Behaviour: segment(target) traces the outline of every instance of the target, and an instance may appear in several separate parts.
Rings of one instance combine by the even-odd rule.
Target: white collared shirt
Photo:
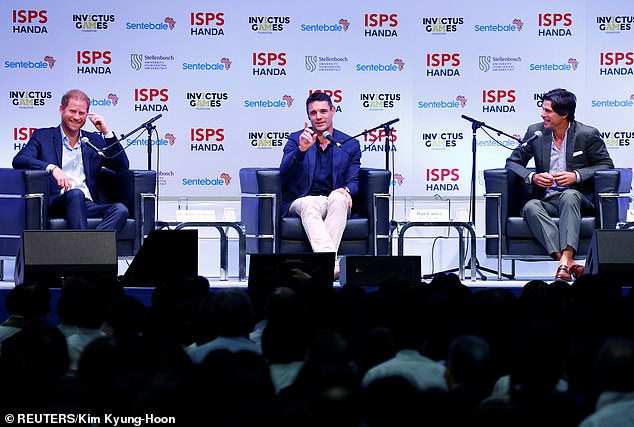
[[[89,189],[86,184],[86,176],[84,170],[82,151],[82,144],[80,139],[75,146],[71,148],[69,139],[60,126],[62,137],[62,169],[71,181],[73,188],[79,188],[84,194],[87,199],[92,200]]]

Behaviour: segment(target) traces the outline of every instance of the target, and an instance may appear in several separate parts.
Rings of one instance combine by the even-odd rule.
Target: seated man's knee
[[[573,190],[565,190],[560,196],[560,204],[572,204],[570,203],[576,204],[580,203],[581,198],[584,197],[579,191]]]
[[[537,199],[531,199],[524,205],[523,210],[524,215],[531,215],[536,213],[540,210],[542,209],[541,201]]]
[[[114,209],[114,214],[118,217],[127,219],[129,216],[129,212],[126,206],[121,203],[115,203],[114,206],[113,211]]]

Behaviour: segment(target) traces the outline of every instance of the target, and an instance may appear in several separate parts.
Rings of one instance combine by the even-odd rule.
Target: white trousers
[[[336,191],[332,191],[328,197],[324,196],[307,196],[299,198],[293,201],[289,209],[289,214],[300,218],[311,245],[314,252],[333,252],[337,253],[346,224],[347,219],[350,214],[350,209],[345,195]]]

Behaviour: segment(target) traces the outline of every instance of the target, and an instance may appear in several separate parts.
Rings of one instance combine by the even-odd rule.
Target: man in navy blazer
[[[329,95],[322,92],[313,92],[305,102],[310,125],[306,122],[303,130],[290,134],[284,149],[280,169],[282,188],[282,215],[291,215],[300,217],[314,252],[332,252],[337,253],[352,205],[352,199],[358,192],[358,179],[361,157],[360,142],[333,128],[333,120],[336,110]],[[339,270],[337,261],[335,267],[335,278],[337,278]]]
[[[87,218],[103,218],[97,229],[120,231],[128,217],[128,210],[122,203],[109,204],[99,185],[99,175],[102,167],[116,171],[129,169],[129,161],[125,152],[102,116],[89,112],[90,98],[83,92],[74,88],[63,95],[60,106],[61,126],[36,129],[27,143],[15,156],[12,164],[15,169],[25,169],[46,170],[49,174],[49,216],[65,217],[69,229],[88,229]],[[82,130],[87,118],[105,137],[99,134]]]
[[[594,185],[593,178],[596,171],[614,167],[604,142],[597,129],[575,121],[576,98],[574,94],[564,89],[554,89],[544,95],[541,115],[543,122],[528,126],[524,139],[525,143],[519,145],[506,161],[506,168],[516,173],[528,184],[533,184],[533,199],[529,200],[523,208],[522,213],[533,235],[559,263],[555,278],[565,280],[583,275],[583,267],[574,262],[574,256],[578,246],[581,217],[584,212],[591,212],[594,208],[590,200]],[[532,157],[535,162],[535,172],[531,172],[525,167]],[[558,228],[551,216],[560,216]]]

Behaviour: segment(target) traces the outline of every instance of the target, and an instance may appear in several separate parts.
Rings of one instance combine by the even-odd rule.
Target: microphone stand
[[[476,205],[475,201],[476,181],[476,162],[477,142],[476,133],[479,128],[486,128],[491,130],[499,136],[504,135],[512,139],[517,140],[517,138],[502,131],[485,124],[485,123],[474,119],[462,114],[462,118],[471,122],[472,124],[472,165],[471,176],[470,199],[470,221],[475,228],[476,224]],[[495,270],[480,266],[479,262],[476,255],[476,271],[482,280],[487,280],[487,278],[480,270],[495,274],[499,273]],[[499,272],[500,275],[509,279],[513,279],[512,275]],[[465,267],[465,271],[471,269],[471,261],[469,261]],[[458,271],[458,269],[451,269],[444,272],[447,273]]]
[[[127,134],[121,136],[120,141],[124,140],[131,135],[143,128],[145,128],[147,132],[148,136],[147,143],[147,163],[148,165],[147,170],[152,170],[152,162],[151,158],[152,152],[152,133],[155,129],[153,122],[162,117],[162,114],[158,114],[158,115],[144,123],[139,126]]]

